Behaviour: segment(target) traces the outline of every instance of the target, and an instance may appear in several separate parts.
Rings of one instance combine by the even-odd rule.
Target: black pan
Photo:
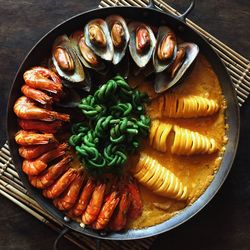
[[[189,219],[202,209],[212,198],[219,189],[226,178],[232,165],[236,152],[238,143],[240,123],[239,109],[234,88],[226,69],[219,57],[207,42],[195,31],[190,28],[185,22],[185,17],[192,8],[194,2],[182,17],[172,16],[154,8],[152,0],[149,8],[131,7],[113,7],[93,10],[79,14],[69,19],[57,26],[45,35],[30,51],[19,68],[14,80],[9,97],[7,121],[8,136],[9,146],[13,161],[21,179],[27,189],[32,196],[46,211],[67,228],[89,236],[101,239],[124,240],[138,239],[156,235],[167,231],[176,227]],[[64,215],[53,206],[51,202],[44,198],[39,191],[30,185],[27,177],[22,171],[22,159],[19,155],[17,145],[13,137],[18,130],[17,119],[13,111],[13,107],[16,100],[21,94],[20,89],[23,82],[23,73],[31,67],[39,64],[46,55],[49,55],[54,39],[59,35],[65,33],[69,34],[75,30],[83,27],[90,19],[105,17],[112,14],[118,14],[128,18],[149,22],[153,25],[166,24],[172,28],[182,40],[196,43],[200,48],[200,52],[205,56],[212,66],[219,79],[223,93],[227,102],[226,117],[229,127],[227,134],[229,140],[219,169],[212,182],[208,188],[194,204],[187,207],[171,219],[158,225],[138,230],[130,230],[119,233],[113,233],[106,235],[101,235],[93,230],[81,228],[78,223],[73,221],[64,219]]]

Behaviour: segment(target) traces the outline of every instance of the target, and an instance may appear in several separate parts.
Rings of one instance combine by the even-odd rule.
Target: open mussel
[[[79,59],[75,50],[70,42],[70,41],[67,35],[62,35],[58,37],[57,37],[53,45],[52,50],[52,61],[57,72],[61,77],[67,80],[69,85],[72,85],[72,87],[76,87],[88,90],[90,89],[90,77],[88,73],[83,67]]]
[[[127,47],[130,37],[126,22],[125,21],[121,16],[116,15],[112,15],[108,17],[107,16],[106,20],[109,30],[114,49],[114,53],[112,61],[113,64],[116,65],[122,60],[126,52]]]
[[[150,27],[140,22],[133,22],[129,23],[128,28],[130,33],[130,37],[129,48],[131,56],[138,67],[143,68],[145,67],[151,58],[156,42],[156,40],[154,36],[154,34]]]
[[[171,65],[168,69],[160,73],[156,74],[154,87],[156,93],[160,93],[170,88],[180,81],[183,77],[194,61],[197,56],[199,52],[199,48],[196,44],[192,43],[182,43],[178,45],[178,50],[175,59]]]
[[[69,38],[79,58],[83,65],[87,68],[93,69],[98,72],[102,72],[105,70],[106,66],[103,60],[92,51],[87,45],[85,41],[84,35],[83,31],[79,30],[71,34]]]
[[[107,61],[111,61],[113,59],[114,51],[113,45],[109,31],[107,24],[103,19],[95,19],[87,23],[87,24],[84,29],[84,37],[86,45],[97,55],[103,59]]]
[[[177,44],[175,34],[166,26],[160,26],[158,30],[157,37],[157,41],[153,57],[153,63],[155,71],[156,73],[161,72],[168,68],[172,63],[175,58],[177,50]]]

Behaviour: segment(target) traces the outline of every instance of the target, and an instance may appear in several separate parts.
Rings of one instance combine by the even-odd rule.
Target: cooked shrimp
[[[82,222],[87,225],[92,224],[97,218],[103,203],[104,195],[106,187],[106,184],[101,183],[96,186],[91,198],[91,199],[85,211],[82,216]]]
[[[73,207],[76,202],[77,199],[81,188],[84,180],[83,172],[81,170],[81,172],[79,171],[76,177],[71,183],[67,189],[65,193],[61,194],[63,195],[53,200],[53,204],[60,210],[63,211],[68,210]]]
[[[33,131],[29,131],[21,130],[17,132],[15,136],[16,143],[21,145],[24,146],[39,145],[44,144],[48,144],[52,142],[56,142],[57,141],[53,134],[49,133],[40,134]]]
[[[77,170],[72,168],[70,168],[53,184],[51,185],[47,188],[43,190],[43,195],[47,198],[52,199],[56,198],[63,193],[75,178],[77,174]]]
[[[109,228],[114,231],[119,231],[123,229],[124,229],[125,226],[127,221],[127,214],[129,210],[129,208],[131,204],[131,197],[129,193],[126,189],[124,189],[121,195],[120,201],[118,207],[116,208],[118,208],[116,212],[112,218],[109,224]]]
[[[131,197],[131,204],[128,213],[128,217],[132,218],[130,219],[135,219],[139,217],[142,213],[142,208],[143,206],[139,189],[134,179],[131,177],[128,182],[127,186],[129,190]]]
[[[31,184],[35,187],[40,189],[44,189],[53,184],[59,177],[61,175],[69,169],[70,165],[68,164],[72,159],[73,158],[69,155],[65,157],[62,160],[55,164],[50,167],[40,174],[35,176],[29,176],[29,180]]]
[[[23,96],[19,98],[18,98],[14,106],[14,111],[17,116],[22,119],[34,119],[48,121],[60,120],[65,121],[69,121],[70,117],[68,114],[63,114],[53,111],[48,110],[43,108],[37,107],[34,102],[30,99],[24,96]]]
[[[104,229],[110,220],[112,215],[113,215],[114,211],[117,206],[120,199],[118,196],[118,192],[114,191],[112,193],[108,195],[108,196],[105,200],[105,202],[102,207],[97,219],[91,226],[95,229],[97,230],[101,230]]]
[[[35,67],[25,72],[23,76],[25,83],[29,86],[35,89],[45,90],[49,92],[56,93],[61,92],[62,90],[62,85],[60,77],[57,74],[50,70],[46,68],[42,67]]]
[[[19,149],[19,155],[24,158],[30,160],[28,159],[33,159],[38,157],[47,152],[55,148],[58,144],[57,142],[55,142],[51,143],[42,145],[28,146],[21,146]]]
[[[19,119],[18,122],[19,125],[22,129],[27,130],[36,130],[41,132],[50,133],[54,134],[55,133],[61,128],[62,124],[62,122],[60,121],[56,121],[50,122],[34,120],[29,120]]]
[[[88,204],[95,187],[95,184],[93,179],[91,178],[89,178],[85,186],[84,187],[80,196],[77,203],[75,205],[68,213],[74,216],[78,216],[82,215],[86,208]]]
[[[24,160],[22,166],[23,172],[24,172],[28,175],[37,175],[41,173],[44,169],[46,169],[49,162],[59,157],[64,155],[66,150],[68,146],[66,143],[64,143],[60,145],[55,149],[50,151],[44,154],[38,158],[33,160]]]
[[[40,90],[35,89],[25,84],[21,88],[22,93],[27,97],[40,103],[43,105],[48,104],[52,104],[53,100],[53,98],[47,95],[47,94]]]

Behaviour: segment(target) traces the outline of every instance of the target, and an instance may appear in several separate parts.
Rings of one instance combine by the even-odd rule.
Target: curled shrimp
[[[29,131],[21,130],[17,132],[15,136],[16,143],[23,146],[28,146],[35,145],[48,144],[52,142],[56,142],[57,141],[53,134],[49,133],[40,134],[33,131]]]
[[[61,194],[63,195],[53,200],[53,204],[60,210],[63,211],[68,210],[73,207],[76,202],[77,199],[81,188],[84,180],[83,173],[84,172],[78,172],[77,176],[75,178],[71,183],[67,189],[65,193]]]
[[[95,184],[93,179],[91,178],[89,178],[87,182],[82,191],[77,203],[72,208],[68,213],[74,216],[78,216],[82,215],[86,208],[88,204],[95,187]]]
[[[92,224],[97,218],[103,203],[104,195],[106,187],[106,184],[100,183],[95,187],[95,188],[90,201],[85,211],[82,216],[82,222],[87,225]]]
[[[22,93],[27,97],[40,103],[43,105],[50,104],[52,104],[53,100],[53,98],[52,97],[47,95],[47,94],[40,90],[35,89],[25,84],[21,88]]]
[[[24,160],[22,166],[23,172],[24,172],[28,175],[37,175],[47,168],[47,164],[51,161],[59,157],[64,155],[67,148],[68,147],[66,143],[64,143],[60,145],[55,149],[50,151],[44,154],[38,158],[33,160]]]
[[[131,204],[128,213],[128,217],[132,219],[136,219],[137,218],[142,214],[142,210],[143,206],[139,189],[137,184],[133,178],[131,178],[133,177],[129,178],[127,185],[128,188],[131,196]]]
[[[77,170],[72,168],[69,168],[56,182],[48,187],[49,188],[44,189],[42,193],[44,197],[51,199],[57,198],[59,196],[63,193],[75,178],[77,174]]]
[[[127,221],[127,215],[131,202],[131,198],[129,193],[126,189],[122,192],[119,204],[117,208],[118,208],[116,212],[112,218],[109,224],[109,228],[114,231],[119,231],[123,229],[124,229],[125,226]]]
[[[54,134],[55,133],[61,128],[63,122],[59,121],[48,122],[36,120],[29,120],[19,119],[18,122],[19,125],[22,129],[27,130],[36,130],[41,132],[50,133]]]
[[[25,83],[29,86],[35,89],[45,90],[49,92],[56,93],[61,92],[62,90],[62,85],[60,77],[57,74],[50,70],[46,68],[42,67],[35,67],[31,69],[26,71],[23,76]]]
[[[14,106],[14,111],[17,116],[22,119],[31,119],[47,121],[52,121],[56,120],[69,121],[70,117],[68,114],[63,114],[53,111],[52,111],[36,106],[34,102],[30,99],[24,96],[18,98]]]
[[[55,148],[58,144],[57,142],[54,142],[52,143],[40,145],[28,146],[23,146],[19,147],[19,155],[25,159],[32,159],[36,158],[49,151]]]
[[[102,207],[100,212],[95,222],[91,225],[94,229],[99,230],[100,230],[104,229],[109,222],[113,214],[115,209],[117,206],[120,199],[118,195],[118,192],[114,191],[110,194],[109,194],[105,200],[105,202]]]
[[[68,163],[72,160],[72,157],[69,155],[65,157],[57,163],[51,166],[43,172],[41,174],[34,176],[29,176],[29,180],[32,186],[33,186],[40,189],[44,189],[48,187],[54,183],[59,177],[61,175],[68,170],[70,166],[69,165]]]

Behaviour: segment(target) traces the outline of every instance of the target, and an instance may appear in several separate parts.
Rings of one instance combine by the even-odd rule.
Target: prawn
[[[23,76],[25,83],[29,86],[35,89],[45,90],[49,92],[55,93],[62,92],[62,82],[59,76],[54,72],[46,68],[42,67],[35,67],[31,69],[26,71]]]
[[[124,229],[125,226],[127,221],[127,216],[131,202],[131,197],[129,192],[128,192],[125,188],[123,192],[122,192],[119,204],[117,208],[118,208],[116,212],[112,218],[109,224],[109,228],[114,231],[119,231],[123,229]]]
[[[106,187],[106,184],[100,183],[95,187],[95,188],[90,201],[85,211],[82,216],[82,222],[87,225],[92,224],[97,218],[103,203],[104,195]]]
[[[21,88],[21,92],[27,97],[38,102],[43,105],[50,104],[52,104],[53,100],[54,99],[42,91],[40,90],[35,89],[25,84]]]
[[[60,145],[55,149],[50,151],[44,154],[38,158],[33,160],[24,160],[22,166],[22,171],[28,175],[37,175],[41,173],[42,171],[46,169],[49,162],[59,157],[64,155],[66,150],[68,146],[66,143],[64,143]]]
[[[91,225],[94,229],[99,230],[100,230],[104,229],[110,220],[112,215],[113,215],[114,211],[118,204],[120,199],[117,191],[114,191],[110,194],[109,194],[105,200],[105,203],[104,203],[98,216],[96,221]]]
[[[83,173],[82,171],[79,171],[76,177],[71,183],[67,189],[65,193],[61,194],[63,195],[59,197],[54,200],[53,199],[53,203],[59,210],[63,211],[68,210],[73,207],[76,202],[77,199],[81,188],[84,180]]]
[[[131,177],[128,181],[127,186],[129,190],[131,197],[131,204],[128,213],[128,217],[132,219],[135,219],[139,217],[142,213],[142,208],[143,206],[140,193],[138,186],[133,178]]]
[[[18,122],[19,125],[22,129],[27,130],[36,130],[41,132],[50,133],[54,134],[55,133],[61,128],[62,124],[62,122],[60,121],[47,122],[43,121],[33,120],[29,120],[19,119]]]
[[[40,134],[33,131],[29,131],[21,130],[16,133],[15,138],[16,143],[23,146],[28,146],[35,145],[48,144],[52,142],[56,142],[57,141],[53,134],[49,133]]]
[[[14,111],[17,116],[22,119],[34,119],[46,121],[52,121],[56,120],[69,121],[71,117],[67,114],[63,114],[53,111],[52,111],[36,106],[34,102],[30,99],[25,96],[22,96],[16,100],[14,107]]]
[[[69,168],[56,182],[48,187],[49,188],[44,189],[42,193],[44,197],[51,199],[57,198],[57,197],[63,193],[72,182],[75,178],[77,174],[77,170],[72,168]]]
[[[78,216],[82,215],[86,208],[88,204],[95,187],[95,184],[93,179],[91,178],[89,178],[81,193],[80,198],[79,198],[77,203],[74,206],[69,212],[70,214],[74,216]]]
[[[57,142],[54,142],[52,143],[40,145],[28,146],[23,146],[19,147],[19,155],[24,158],[30,160],[28,159],[33,159],[38,157],[47,152],[55,148],[58,144]]]
[[[35,176],[29,176],[29,180],[32,186],[33,186],[39,189],[44,189],[48,187],[54,183],[57,179],[61,175],[69,169],[69,162],[72,161],[72,157],[69,155],[65,157],[62,160],[55,164],[50,167],[40,174]]]

